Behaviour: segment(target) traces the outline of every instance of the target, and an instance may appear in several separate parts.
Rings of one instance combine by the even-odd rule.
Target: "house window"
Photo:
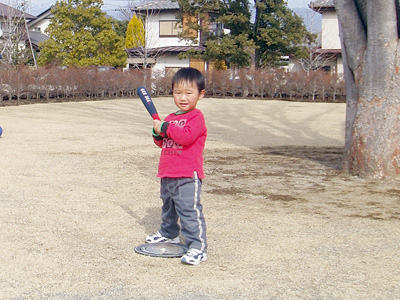
[[[210,27],[210,31],[211,31],[213,35],[218,36],[218,37],[222,35],[224,31],[223,24],[219,23],[213,23],[208,27]]]
[[[180,28],[177,21],[161,21],[159,22],[160,32],[160,37],[174,37],[178,36],[178,34],[182,32],[182,28]]]
[[[323,65],[322,70],[326,72],[330,72],[331,70],[331,66],[324,66]]]
[[[2,32],[2,36],[4,34],[8,34],[9,32],[9,27],[8,23],[4,22],[1,22],[0,24],[0,28]]]

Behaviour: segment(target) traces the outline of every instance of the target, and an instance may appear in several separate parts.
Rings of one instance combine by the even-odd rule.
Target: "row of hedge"
[[[144,85],[156,96],[171,95],[171,74],[167,75],[146,70],[132,70],[124,72],[120,70],[107,70],[95,68],[40,68],[36,69],[26,68],[20,68],[0,69],[0,99],[3,104],[7,101],[11,102],[24,100],[28,102],[58,100],[73,100],[135,97],[137,87]],[[229,70],[216,70],[205,74],[207,86],[206,95],[213,97],[227,97],[294,100],[336,102],[344,101],[345,97],[344,80],[335,74],[320,71],[307,73],[303,72],[286,72],[280,69],[261,69],[259,70],[240,70],[236,72]]]

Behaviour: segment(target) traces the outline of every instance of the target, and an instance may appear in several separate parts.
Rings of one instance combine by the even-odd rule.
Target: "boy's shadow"
[[[156,232],[159,228],[159,226],[161,221],[160,208],[158,207],[148,208],[145,216],[140,216],[131,209],[129,205],[120,205],[123,210],[135,220],[138,225],[143,227],[144,228],[144,232],[148,233],[152,233]]]

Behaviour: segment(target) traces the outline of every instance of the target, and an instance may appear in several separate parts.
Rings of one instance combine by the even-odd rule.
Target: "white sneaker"
[[[185,264],[196,265],[200,264],[200,262],[208,260],[207,259],[207,254],[197,249],[189,249],[186,255],[185,255],[181,258],[181,262]]]
[[[179,236],[175,238],[171,239],[169,238],[163,237],[159,231],[158,230],[155,234],[149,235],[146,238],[146,243],[172,243],[176,244],[180,243],[180,241]]]

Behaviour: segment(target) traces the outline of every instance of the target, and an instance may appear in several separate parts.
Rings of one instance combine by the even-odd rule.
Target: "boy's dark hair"
[[[175,84],[177,84],[181,82],[192,82],[196,84],[198,88],[199,92],[205,89],[205,79],[203,74],[198,70],[194,68],[188,67],[187,68],[183,68],[177,71],[174,75],[172,79],[172,88],[173,90]]]

